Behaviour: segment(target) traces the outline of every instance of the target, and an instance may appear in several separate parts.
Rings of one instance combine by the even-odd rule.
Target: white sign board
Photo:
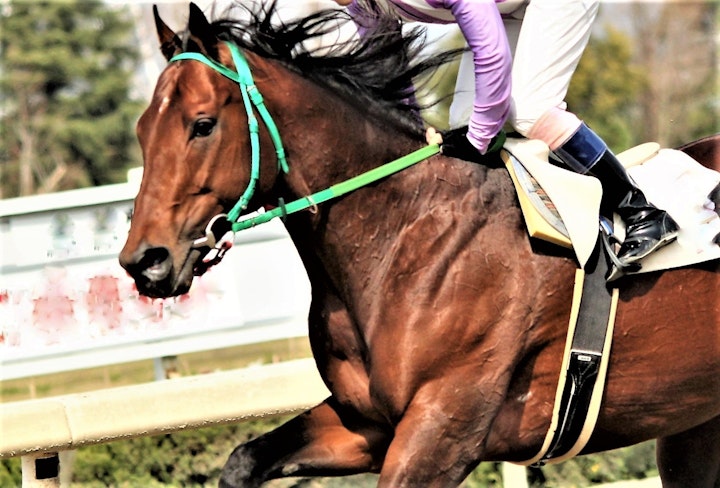
[[[306,335],[306,319],[310,293],[308,281],[294,247],[280,222],[272,222],[237,234],[235,244],[222,262],[195,280],[189,294],[173,299],[151,300],[138,294],[131,279],[118,264],[117,257],[127,234],[133,199],[138,189],[137,182],[30,197],[0,200],[0,379],[9,379],[250,343]]]

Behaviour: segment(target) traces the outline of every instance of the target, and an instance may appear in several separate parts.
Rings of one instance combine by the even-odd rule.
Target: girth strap
[[[577,269],[571,316],[561,374],[555,400],[552,422],[542,449],[533,459],[520,463],[524,465],[540,465],[562,461],[575,456],[584,448],[592,433],[600,410],[610,353],[619,290],[609,288],[605,278],[609,267],[602,243],[602,238],[599,233],[594,250],[584,270]]]

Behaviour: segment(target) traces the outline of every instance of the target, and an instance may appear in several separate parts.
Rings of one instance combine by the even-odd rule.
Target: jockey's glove
[[[485,155],[481,154],[472,144],[467,138],[468,126],[461,127],[441,132],[443,142],[440,147],[441,151],[444,155],[477,163],[484,164],[488,162],[488,156],[498,152],[504,145],[506,138],[506,134],[502,130],[491,140]]]

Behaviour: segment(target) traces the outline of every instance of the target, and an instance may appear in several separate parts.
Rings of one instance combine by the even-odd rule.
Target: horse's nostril
[[[164,247],[152,247],[142,243],[137,249],[124,248],[119,257],[120,263],[134,280],[138,291],[142,295],[154,298],[165,298],[172,295],[186,292],[190,285],[182,286],[175,282],[174,268],[172,256],[170,250]]]
[[[144,276],[150,280],[155,281],[161,280],[166,277],[170,270],[172,265],[169,252],[166,248],[160,247],[155,248],[150,248],[145,251],[137,264],[137,267]]]
[[[159,247],[154,248],[149,248],[145,250],[142,256],[138,262],[139,266],[144,269],[159,265],[163,262],[168,259],[169,255],[169,251],[165,248]]]
[[[126,270],[138,283],[147,281],[152,282],[156,282],[162,280],[167,277],[172,268],[172,262],[169,250],[163,247],[148,247],[142,246],[131,255],[124,251],[120,256],[120,263]]]

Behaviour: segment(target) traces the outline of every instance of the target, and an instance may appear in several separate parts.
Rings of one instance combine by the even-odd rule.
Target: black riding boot
[[[613,210],[621,217],[626,226],[626,236],[616,256],[625,267],[638,262],[648,255],[675,240],[679,229],[676,223],[668,213],[657,208],[648,202],[641,190],[637,188],[622,165],[599,137],[583,123],[576,133],[559,148],[555,150],[555,154],[572,169],[579,173],[592,175],[600,181],[603,189],[602,206],[601,210],[604,215],[610,216]]]

